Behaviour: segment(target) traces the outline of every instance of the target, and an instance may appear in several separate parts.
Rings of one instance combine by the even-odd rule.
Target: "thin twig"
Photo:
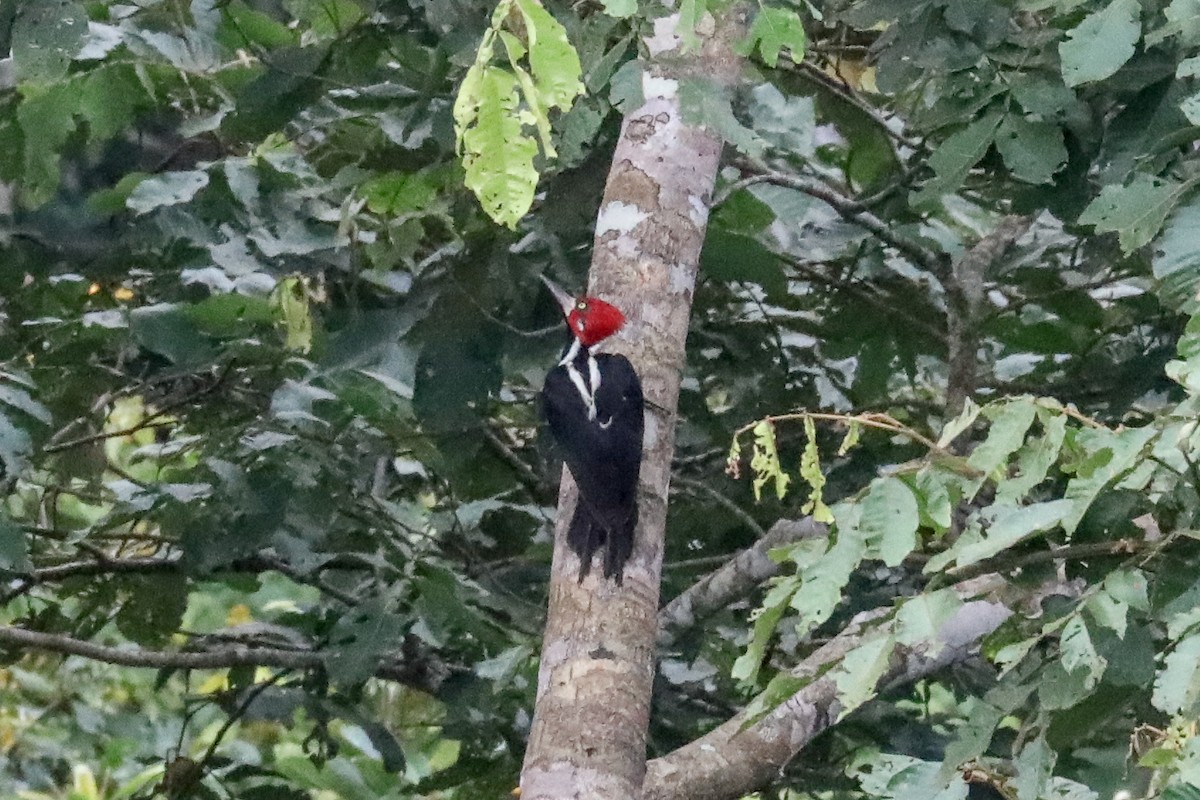
[[[179,424],[174,420],[159,420],[176,409],[193,402],[218,389],[233,368],[234,362],[230,361],[211,384],[168,404],[148,415],[136,425],[114,432],[102,432],[59,443],[49,444],[42,448],[42,452],[48,454],[60,452],[84,445],[115,438],[132,435],[144,430]]]
[[[243,717],[255,700],[290,672],[285,669],[278,672],[265,681],[252,687],[235,710],[230,714],[225,722],[215,735],[203,758],[199,761],[198,768],[203,769],[213,757],[217,748],[224,737],[236,722]]]
[[[929,438],[885,413],[877,412],[870,412],[853,415],[833,413],[800,411],[792,413],[768,416],[745,425],[735,431],[733,437],[735,439],[750,431],[763,421],[773,424],[781,422],[800,421],[807,419],[836,422],[848,425],[857,424],[906,436],[921,444],[929,450],[952,456],[954,455]]]
[[[482,429],[485,438],[491,446],[494,452],[504,460],[516,472],[519,479],[528,488],[536,494],[541,492],[544,488],[545,483],[537,471],[521,458],[511,446],[501,438],[498,432],[489,424],[485,424]]]
[[[759,183],[767,183],[792,189],[822,200],[846,221],[863,228],[886,244],[891,246],[944,283],[951,277],[949,261],[944,255],[928,248],[916,241],[896,233],[889,224],[867,210],[863,204],[844,195],[821,182],[808,178],[781,173],[754,159],[745,157],[738,159],[739,166],[752,174],[730,185],[731,191]],[[722,198],[727,197],[730,192],[722,192]]]
[[[1024,554],[1016,558],[1006,559],[1000,558],[990,559],[947,570],[944,575],[954,581],[968,580],[977,576],[993,572],[1006,573],[1012,570],[1036,564],[1061,560],[1079,560],[1093,557],[1108,556],[1132,555],[1140,552],[1148,547],[1148,543],[1133,539],[1124,538],[1119,540],[1078,544]]]
[[[766,536],[767,531],[747,512],[731,500],[723,493],[699,480],[677,475],[672,477],[672,484],[685,487],[702,493],[734,515],[754,534],[756,539],[760,539]]]
[[[124,647],[107,646],[61,634],[46,633],[15,626],[0,626],[0,643],[28,649],[77,656],[104,663],[125,667],[159,669],[224,669],[241,666],[260,666],[299,670],[324,669],[326,654],[316,650],[301,650],[239,645],[196,651],[177,651],[155,650],[136,646]],[[429,671],[418,665],[411,665],[392,657],[382,658],[373,673],[378,677],[418,686],[421,682],[415,677]]]

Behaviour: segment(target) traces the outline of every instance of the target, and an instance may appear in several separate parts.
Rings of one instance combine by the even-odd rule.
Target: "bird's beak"
[[[555,283],[543,275],[541,279],[552,294],[561,307],[564,317],[569,315],[573,309],[576,301],[575,297],[571,295]]]

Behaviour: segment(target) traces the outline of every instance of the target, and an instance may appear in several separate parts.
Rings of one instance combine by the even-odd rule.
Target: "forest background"
[[[645,39],[671,13],[685,52],[741,21],[726,3],[512,2],[361,0],[0,0],[0,172],[4,205],[0,238],[0,795],[27,798],[265,798],[498,797],[517,784],[536,688],[559,469],[537,430],[536,391],[564,342],[561,322],[537,275],[584,287],[601,199],[622,121],[643,102]],[[734,47],[741,60],[732,84],[695,71],[678,84],[682,117],[725,140],[692,306],[677,417],[648,748],[647,796],[957,798],[985,787],[1009,798],[1200,797],[1198,462],[1200,177],[1200,4],[1193,0],[838,0],[755,3]],[[804,732],[761,764],[713,731],[765,734],[800,708],[815,711]],[[662,778],[682,763],[699,786]]]

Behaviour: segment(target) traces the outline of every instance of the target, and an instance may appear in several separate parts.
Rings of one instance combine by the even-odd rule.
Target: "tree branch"
[[[578,495],[567,469],[562,480],[536,703],[520,780],[524,800],[560,800],[571,797],[640,798],[653,682],[658,602],[677,409],[694,288],[723,141],[715,131],[685,119],[680,88],[683,78],[699,75],[712,82],[714,92],[735,85],[744,62],[734,46],[744,35],[749,6],[739,3],[716,10],[715,23],[696,49],[685,50],[678,14],[654,20],[644,39],[644,102],[625,116],[596,222],[589,291],[612,301],[627,316],[627,325],[611,340],[613,349],[629,357],[641,380],[647,407],[639,489],[639,517],[632,554],[625,567],[623,586],[604,578],[596,568],[581,582],[579,560],[566,544],[567,530]]]
[[[945,256],[913,240],[895,233],[890,225],[866,209],[865,205],[849,198],[821,182],[803,177],[785,174],[772,169],[758,160],[743,157],[737,161],[741,167],[752,174],[730,186],[727,194],[757,183],[767,183],[792,189],[821,200],[827,204],[843,219],[864,229],[936,277],[944,284],[952,278],[951,265]]]
[[[122,574],[137,574],[180,573],[186,568],[180,558],[135,557],[115,558],[104,556],[93,560],[79,560],[38,568],[16,576],[17,584],[0,597],[0,607],[38,585],[56,582],[75,577]],[[266,555],[256,555],[235,560],[221,571],[252,572],[278,571],[299,584],[309,585],[349,606],[354,606],[359,603],[352,595],[329,585],[314,574],[306,574],[279,558]],[[366,566],[353,557],[338,556],[323,564],[315,572],[333,569],[365,569]]]
[[[889,633],[891,622],[877,622],[892,611],[890,606],[859,614],[853,623],[792,670],[793,677],[809,681],[803,688],[760,720],[749,724],[744,710],[708,734],[649,764],[642,800],[725,800],[751,793],[769,784],[783,767],[815,737],[838,721],[847,711],[841,705],[834,666],[865,640]],[[1012,613],[1005,605],[992,600],[970,600],[984,591],[996,590],[1005,584],[999,576],[991,575],[954,586],[966,603],[942,625],[935,640],[913,646],[898,645],[885,672],[875,686],[890,687],[909,684],[969,657],[981,639],[999,627]]]
[[[300,670],[324,669],[327,654],[311,649],[276,648],[254,645],[235,644],[196,650],[176,651],[155,650],[139,647],[114,647],[74,638],[68,635],[39,632],[16,626],[0,626],[0,643],[20,648],[81,657],[118,666],[158,669],[223,669],[241,666],[262,666]],[[374,673],[376,677],[394,681],[430,692],[435,691],[447,675],[445,665],[430,659],[407,659],[390,656],[381,659]]]
[[[985,296],[985,277],[988,270],[1020,236],[1028,230],[1032,223],[1032,217],[1008,216],[1001,219],[993,231],[984,237],[952,264],[948,280],[943,281],[947,294],[948,372],[946,396],[946,414],[952,417],[960,413],[967,399],[974,393],[976,386],[976,365],[979,337],[979,319]]]
[[[780,573],[780,566],[770,559],[768,553],[773,548],[804,539],[824,536],[827,532],[826,526],[807,517],[797,520],[781,520],[772,525],[768,532],[753,545],[741,552],[719,569],[701,579],[663,607],[658,614],[659,625],[658,644],[660,650],[670,647],[681,629],[747,595],[764,581]]]

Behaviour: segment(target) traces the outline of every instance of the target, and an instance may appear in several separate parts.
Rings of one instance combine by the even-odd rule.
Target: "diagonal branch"
[[[734,556],[728,563],[701,579],[660,609],[658,643],[660,650],[669,648],[674,641],[679,630],[747,595],[767,579],[780,573],[780,566],[769,558],[769,550],[803,539],[826,536],[827,527],[808,517],[797,520],[781,520],[772,525],[765,535],[753,545]]]
[[[838,721],[846,712],[840,701],[834,666],[867,639],[886,634],[891,622],[879,622],[893,610],[889,607],[861,613],[853,623],[792,670],[792,675],[809,683],[759,721],[750,722],[744,710],[704,736],[649,764],[642,800],[725,800],[754,792],[767,785],[815,737]],[[970,599],[1003,586],[1004,580],[992,574],[954,586],[966,603],[940,627],[935,640],[918,645],[898,646],[876,686],[889,688],[914,682],[971,656],[981,639],[998,628],[1012,613],[1003,603],[989,599]]]

